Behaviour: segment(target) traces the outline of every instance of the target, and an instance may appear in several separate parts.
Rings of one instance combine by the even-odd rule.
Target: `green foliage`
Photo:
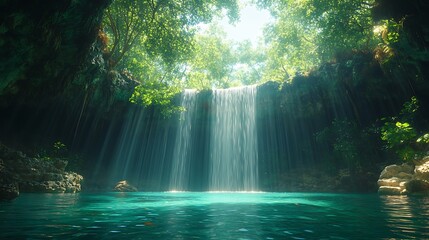
[[[415,115],[419,108],[419,102],[418,100],[414,95],[409,102],[405,102],[403,105],[403,107],[400,112],[399,117],[404,120],[408,121],[412,121],[414,119]]]
[[[399,22],[394,21],[396,20],[391,19],[389,20],[383,20],[382,22],[383,30],[381,33],[382,39],[385,44],[390,44],[397,43],[400,39],[400,33],[402,29],[403,25],[403,20]]]
[[[215,23],[210,25],[206,32],[196,35],[195,40],[195,49],[192,58],[187,62],[186,66],[185,79],[187,88],[203,89],[222,88],[227,88],[245,84],[248,85],[257,83],[261,81],[261,77],[264,59],[263,48],[254,48],[249,41],[238,43],[233,42],[226,39],[226,33]]]
[[[172,101],[173,97],[180,92],[180,88],[172,86],[169,86],[163,83],[156,82],[155,80],[151,82],[147,82],[144,86],[140,85],[136,87],[134,92],[130,98],[131,102],[145,106],[149,106],[153,105],[156,106],[161,107],[162,114],[166,117],[170,116],[173,114],[184,110],[182,107],[174,105]]]
[[[225,88],[245,84],[253,84],[272,80],[281,81],[290,80],[298,73],[305,73],[324,61],[331,60],[336,53],[352,49],[370,49],[375,44],[370,13],[373,0],[362,1],[358,0],[337,0],[328,2],[319,0],[282,0],[275,1],[263,0],[257,1],[260,6],[269,8],[277,20],[265,32],[268,49],[261,45],[255,48],[248,42],[236,44],[227,41],[217,25],[213,23],[208,32],[195,36],[196,26],[200,22],[208,23],[222,9],[227,9],[232,20],[236,19],[238,15],[237,1],[195,1],[135,1],[115,0],[106,12],[104,21],[105,31],[111,41],[107,50],[111,66],[125,69],[142,82],[142,86],[154,86],[151,82],[161,82],[169,86],[174,86],[200,89]],[[135,95],[146,96],[151,92],[159,96],[164,96],[149,90],[143,95],[140,87]],[[140,101],[132,101],[138,103],[154,102],[152,96]],[[165,97],[158,101],[163,102]]]
[[[191,53],[192,47],[193,37],[195,30],[194,26],[202,22],[209,22],[215,14],[223,9],[227,9],[231,19],[237,19],[238,9],[237,2],[221,0],[213,1],[203,0],[205,1],[195,0],[187,1],[179,0],[165,1],[161,0],[155,1],[140,1],[114,0],[105,13],[103,21],[105,28],[111,42],[108,49],[111,64],[115,66],[124,60],[125,67],[130,59],[126,59],[128,53],[139,49],[143,51],[151,57],[160,57],[168,64],[172,64],[183,59]]]
[[[425,133],[416,140],[417,143],[424,143],[429,144],[429,133]]]
[[[385,146],[386,148],[394,151],[398,156],[398,157],[404,161],[411,161],[421,154],[420,152],[419,145],[423,144],[427,144],[429,141],[429,134],[423,134],[419,138],[416,130],[412,125],[415,115],[419,107],[417,97],[412,97],[410,101],[403,104],[403,108],[402,109],[397,117],[385,118],[381,120],[385,121],[384,125],[381,128],[381,139],[386,143]]]
[[[142,83],[136,89],[129,101],[146,106],[153,104],[163,108],[163,112],[168,115],[180,109],[171,103],[171,98],[178,92],[178,88],[183,86],[182,82],[186,68],[186,63],[192,56],[194,50],[195,41],[194,36],[197,24],[210,22],[213,16],[225,10],[232,21],[238,18],[238,8],[237,1],[221,0],[193,0],[187,1],[181,0],[163,1],[165,0],[145,1],[115,0],[106,11],[103,21],[105,32],[109,41],[105,50],[109,68],[118,72],[126,72]]]
[[[399,20],[389,19],[380,21],[378,25],[374,27],[374,32],[379,38],[380,42],[375,50],[375,57],[381,64],[385,71],[396,77],[405,79],[407,78],[424,81],[424,74],[419,63],[429,61],[429,53],[426,48],[420,44],[421,39],[425,39],[424,32],[421,36],[413,25],[413,17],[409,16],[405,16]],[[418,36],[419,40],[415,40],[416,36]],[[405,71],[402,69],[408,69]]]
[[[333,145],[334,153],[335,154],[344,161],[346,161],[349,168],[356,168],[359,163],[359,154],[357,145],[356,141],[357,141],[358,130],[355,123],[347,121],[342,121],[335,119],[332,125],[336,135],[336,139]]]
[[[194,54],[192,59],[188,62],[187,81],[187,87],[199,89],[224,88],[231,86],[230,74],[232,70],[233,65],[236,61],[233,55],[231,47],[231,43],[225,40],[225,34],[221,32],[221,30],[213,26],[209,33],[197,35]]]
[[[55,158],[67,158],[68,156],[68,150],[65,144],[60,141],[56,141],[50,146],[46,148],[40,148],[37,152],[36,157],[46,161],[50,161],[54,159]]]
[[[368,159],[371,159],[376,145],[373,141],[372,135],[375,135],[368,129],[360,129],[355,122],[344,119],[335,119],[329,126],[320,131],[315,134],[316,141],[320,143],[324,143],[331,147],[333,155],[327,156],[330,160],[337,164],[337,166],[341,168],[345,167],[351,171],[357,171],[363,167],[364,163],[369,163]]]
[[[66,145],[60,141],[58,141],[53,144],[53,152],[54,156],[60,157],[61,156],[65,156],[68,150],[67,149]]]
[[[401,145],[406,144],[410,144],[412,141],[416,136],[417,135],[415,130],[409,123],[405,122],[404,123],[398,122],[395,123],[391,122],[385,122],[381,129],[381,139],[387,143],[387,147],[392,149]]]
[[[375,35],[379,38],[380,42],[379,42],[375,52],[375,58],[383,64],[388,63],[395,55],[395,48],[397,48],[397,45],[404,41],[407,42],[403,37],[404,36],[403,27],[403,20],[397,22],[392,19],[384,20],[374,27],[373,31]]]
[[[276,22],[266,30],[266,40],[270,45],[266,78],[280,81],[291,80],[296,73],[303,73],[307,72],[322,62],[331,60],[339,53],[346,52],[353,49],[366,50],[372,50],[376,45],[377,41],[373,34],[372,27],[371,8],[374,0],[363,1],[361,0],[335,0],[331,1],[313,0],[285,0],[281,1],[259,0],[258,3],[263,6],[267,6],[276,18]]]
[[[248,41],[246,41],[237,44],[234,49],[234,54],[238,59],[232,75],[232,78],[244,85],[260,84],[267,80],[263,78],[263,72],[266,65],[267,56],[265,47],[260,45],[256,47],[252,46],[252,43]]]

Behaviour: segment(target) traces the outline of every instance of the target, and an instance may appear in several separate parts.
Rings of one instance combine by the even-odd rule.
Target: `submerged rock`
[[[126,180],[121,180],[123,181],[119,181],[115,186],[113,190],[119,192],[136,192],[138,191],[137,188],[128,183]]]
[[[412,179],[413,170],[414,170],[413,166],[406,164],[400,165],[390,165],[384,168],[384,169],[380,175],[379,179],[377,182],[379,186],[378,193],[388,195],[397,195],[404,194],[408,193],[405,184]]]
[[[386,195],[397,195],[417,193],[429,192],[429,157],[422,158],[422,164],[414,166],[408,164],[396,165],[392,165],[385,167],[385,168],[380,175],[378,182],[379,188],[378,193]]]

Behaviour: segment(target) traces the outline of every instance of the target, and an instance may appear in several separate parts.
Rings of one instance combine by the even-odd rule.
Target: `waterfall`
[[[185,111],[181,112],[179,122],[174,149],[171,171],[170,180],[170,189],[175,190],[182,191],[187,190],[190,183],[190,166],[191,162],[192,154],[191,155],[193,145],[191,141],[196,140],[192,138],[192,121],[195,111],[197,91],[193,90],[185,90],[182,96],[181,101],[181,106],[185,108]]]
[[[256,118],[255,114],[256,86],[247,86],[247,87],[213,90],[212,105],[214,109],[214,119],[211,127],[210,148],[209,171],[209,191],[254,191],[258,189],[258,162]]]
[[[256,91],[256,86],[238,88],[198,92],[194,90],[186,90],[182,93],[180,101],[185,110],[180,115],[170,119],[165,119],[155,112],[137,106],[130,109],[122,125],[121,130],[106,141],[106,147],[102,155],[104,159],[108,155],[112,156],[108,164],[102,165],[106,172],[101,169],[97,172],[99,176],[105,176],[113,182],[125,179],[145,191],[173,190],[182,191],[258,191],[258,153],[256,119],[255,113]],[[115,148],[108,147],[111,140],[116,140]]]

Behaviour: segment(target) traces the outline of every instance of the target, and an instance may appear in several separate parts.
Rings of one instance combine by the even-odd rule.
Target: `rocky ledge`
[[[20,192],[56,193],[75,193],[81,191],[81,184],[83,177],[77,173],[64,171],[69,161],[59,158],[40,158],[28,157],[21,152],[12,150],[0,144],[0,200],[10,200],[16,198]]]
[[[390,195],[401,195],[406,194],[425,193],[429,193],[429,156],[425,156],[419,163],[414,166],[409,164],[395,165],[386,166],[380,175],[378,182],[379,188],[378,190],[379,194]]]

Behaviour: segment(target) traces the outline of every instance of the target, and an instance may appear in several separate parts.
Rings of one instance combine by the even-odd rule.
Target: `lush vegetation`
[[[379,43],[373,32],[373,24],[370,11],[374,1],[340,0],[326,2],[317,0],[301,1],[303,0],[273,1],[263,0],[257,1],[259,7],[269,9],[276,20],[266,29],[265,38],[266,46],[253,46],[249,43],[235,43],[226,41],[219,26],[213,22],[207,32],[197,32],[199,23],[209,23],[216,14],[222,16],[222,9],[228,10],[228,15],[233,22],[238,16],[238,3],[234,1],[127,1],[115,0],[105,13],[104,25],[108,44],[105,50],[111,68],[130,73],[143,84],[154,81],[171,86],[204,89],[215,87],[224,88],[241,84],[251,84],[273,80],[281,82],[290,80],[298,73],[308,72],[323,62],[332,60],[352,50],[363,51],[370,51]]]
[[[211,20],[215,17],[222,17],[226,13],[232,22],[239,18],[239,3],[235,1],[133,1],[115,0],[106,11],[103,22],[103,37],[105,44],[105,55],[110,70],[124,73],[139,81],[141,85],[136,88],[130,101],[148,106],[152,104],[161,105],[167,114],[179,109],[172,106],[170,99],[184,88],[209,89],[253,84],[267,81],[290,82],[296,74],[304,74],[324,62],[339,58],[351,51],[372,51],[379,41],[373,33],[373,24],[370,11],[374,1],[340,0],[326,2],[318,0],[265,0],[253,1],[261,8],[269,9],[276,21],[266,28],[264,45],[254,46],[249,42],[237,43],[226,40],[225,35],[217,24]],[[200,23],[210,24],[205,32],[197,31]]]
[[[417,97],[413,97],[409,102],[404,103],[403,107],[398,116],[383,119],[385,122],[381,129],[381,138],[385,143],[386,148],[392,149],[401,160],[410,162],[414,160],[419,160],[427,149],[429,141],[429,134],[421,132],[420,133],[413,127],[415,120],[416,113],[419,107]]]
[[[181,0],[167,1],[137,1],[115,0],[106,11],[103,22],[105,48],[104,49],[110,71],[122,72],[138,80],[141,85],[135,88],[135,92],[131,98],[131,102],[140,103],[146,106],[156,104],[164,107],[167,114],[178,109],[172,106],[170,99],[184,86],[183,79],[186,69],[186,62],[192,58],[195,47],[195,36],[197,23],[209,23],[215,14],[220,14],[222,10],[227,10],[229,17],[233,20],[237,18],[238,10],[237,2],[221,0],[215,1],[185,1]]]
[[[377,42],[372,31],[373,24],[371,16],[371,7],[374,1],[338,0],[331,1],[311,0],[283,0],[278,1],[266,0],[259,0],[259,5],[268,7],[276,18],[276,22],[267,28],[266,32],[269,45],[268,58],[268,65],[265,78],[269,80],[287,81],[291,81],[297,73],[304,74],[324,62],[333,61],[337,58],[341,58],[343,54],[348,54],[350,50],[365,51],[371,51]]]

